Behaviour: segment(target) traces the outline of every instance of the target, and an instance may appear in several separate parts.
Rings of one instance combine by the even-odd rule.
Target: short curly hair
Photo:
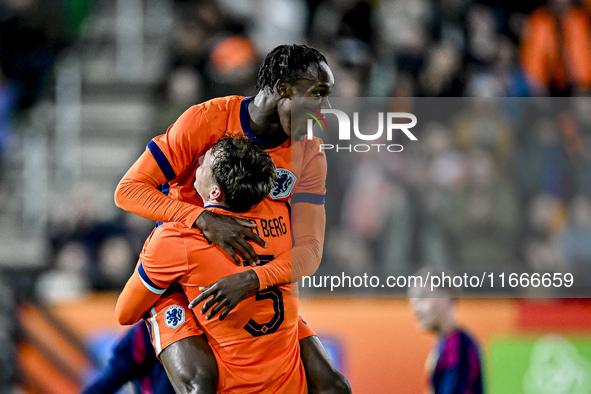
[[[276,168],[271,157],[262,147],[243,137],[234,137],[226,136],[215,143],[211,149],[211,154],[213,158],[211,169],[213,179],[224,193],[225,201],[229,208],[236,212],[246,212],[269,195],[277,180]]]
[[[297,74],[304,71],[311,64],[327,63],[325,57],[316,49],[303,45],[294,44],[292,45],[282,45],[277,47],[267,54],[259,69],[256,86],[257,89],[262,90],[266,88],[272,89],[279,81],[289,82],[297,79]]]

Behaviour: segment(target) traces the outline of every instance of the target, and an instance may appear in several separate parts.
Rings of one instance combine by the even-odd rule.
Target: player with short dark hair
[[[206,336],[216,358],[219,374],[218,392],[235,394],[260,392],[285,393],[307,393],[306,377],[299,353],[297,298],[292,297],[291,284],[271,287],[253,294],[234,309],[231,318],[222,323],[218,316],[209,319],[197,314],[199,324]],[[199,295],[199,286],[231,274],[248,270],[248,265],[238,266],[218,247],[207,240],[201,230],[188,227],[181,223],[166,223],[154,230],[142,252],[137,268],[120,295],[115,313],[121,324],[134,324],[172,284],[179,283],[190,298]],[[196,171],[195,189],[203,199],[206,209],[223,213],[249,211],[238,216],[259,224],[277,222],[282,224],[281,230],[263,237],[269,246],[265,249],[255,246],[267,261],[274,255],[290,249],[291,241],[288,219],[278,204],[257,204],[269,194],[277,178],[272,160],[266,152],[246,139],[225,138],[220,140],[200,158],[200,165]],[[167,316],[166,326],[173,327],[195,317],[178,306],[172,306],[164,312]],[[158,329],[150,319],[149,325],[151,332]],[[230,182],[228,177],[233,177],[238,182]],[[183,388],[175,387],[179,392]]]
[[[234,138],[226,137],[217,141],[208,152],[215,158],[211,166],[211,173],[213,180],[224,193],[225,204],[235,212],[246,212],[265,198],[270,192],[277,180],[276,168],[268,153],[248,140],[241,138]],[[203,168],[201,164],[197,169],[198,172]]]
[[[299,97],[313,97],[320,108],[329,106],[327,98],[334,86],[334,77],[323,56],[317,51],[304,45],[285,45],[277,48],[268,55],[259,71],[259,92],[253,97],[230,96],[211,100],[187,109],[165,134],[154,138],[146,150],[119,183],[115,195],[117,206],[155,221],[178,222],[201,229],[207,238],[224,249],[239,264],[238,253],[250,264],[260,259],[247,239],[265,244],[259,236],[243,227],[254,228],[253,223],[226,215],[221,215],[202,208],[203,202],[192,188],[198,158],[225,134],[242,135],[264,147],[272,157],[277,168],[278,180],[266,203],[283,205],[286,218],[289,214],[286,202],[290,204],[292,215],[305,219],[293,223],[292,233],[294,242],[292,249],[278,256],[271,262],[222,279],[207,287],[203,294],[205,298],[212,296],[204,305],[201,312],[212,316],[221,311],[222,320],[253,289],[263,290],[271,286],[295,282],[305,275],[313,275],[320,262],[324,239],[325,219],[324,202],[326,170],[326,158],[319,148],[320,140],[291,141],[291,99]],[[192,356],[188,372],[186,362],[178,362],[178,356],[203,354],[207,344],[199,343],[194,330],[185,324],[160,338],[161,358],[173,380],[177,379],[187,387],[197,387],[201,376],[209,377],[211,369],[206,360],[201,362]],[[351,392],[347,380],[335,369],[315,334],[306,324],[300,321],[298,330],[302,357],[307,375],[310,392]],[[149,319],[162,319],[164,310],[172,305],[186,306],[188,302],[183,293],[173,293],[158,300]],[[195,371],[195,366],[201,365],[204,371]]]
[[[483,393],[483,387],[480,354],[477,342],[464,330],[459,327],[456,315],[456,304],[460,291],[450,283],[445,281],[438,287],[431,290],[430,283],[425,283],[429,277],[437,276],[442,279],[444,272],[439,270],[425,268],[414,275],[421,277],[423,284],[409,289],[409,295],[412,308],[421,327],[436,334],[438,339],[428,358],[427,365],[427,371],[429,379],[430,392],[437,394],[472,393],[479,394]],[[454,276],[449,272],[444,273],[448,276]]]

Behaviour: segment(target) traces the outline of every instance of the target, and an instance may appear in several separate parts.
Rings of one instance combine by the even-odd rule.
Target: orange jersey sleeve
[[[321,151],[320,146],[322,142],[318,137],[311,140],[303,140],[292,145],[292,169],[297,179],[293,188],[291,199],[292,206],[291,217],[292,231],[294,244],[291,250],[281,254],[270,264],[253,268],[260,281],[260,289],[264,289],[270,286],[287,283],[297,282],[304,276],[312,276],[316,271],[320,263],[323,249],[325,227],[326,221],[324,205],[325,186],[327,167],[325,154]]]
[[[181,233],[177,227],[171,226],[162,226],[154,230],[147,241],[133,274],[126,284],[118,299],[116,307],[116,315],[120,324],[132,324],[138,321],[168,288],[172,283],[176,281],[186,272],[188,265],[188,258]],[[184,226],[180,223],[175,226]]]
[[[305,203],[297,203],[292,206],[292,231],[294,242],[292,249],[277,256],[275,260],[270,264],[253,268],[259,279],[261,290],[270,286],[287,283],[297,282],[304,276],[312,276],[316,271],[320,263],[323,249],[325,225],[326,221],[324,205]]]
[[[165,134],[156,137],[148,144],[148,148],[121,180],[115,192],[115,201],[118,207],[128,211],[153,220],[165,222],[181,222],[191,227],[203,210],[201,200],[193,189],[192,184],[198,159],[204,153],[219,139],[226,134],[235,134],[240,132],[240,105],[243,97],[231,96],[223,98],[215,99],[192,107],[183,113]],[[166,185],[167,196],[156,188],[161,185]]]
[[[138,271],[136,266],[136,269],[126,284],[117,301],[115,312],[119,324],[126,325],[130,325],[140,321],[142,317],[160,296],[160,294],[153,293],[146,288],[140,279]]]
[[[149,150],[146,150],[128,171],[118,185],[115,194],[116,205],[120,208],[151,220],[182,222],[188,226],[192,226],[203,210],[202,207],[184,202],[169,197],[156,188],[168,181]]]
[[[326,186],[325,188],[327,169],[327,163],[325,154],[321,149],[322,140],[315,136],[313,140],[305,140],[300,141],[294,145],[294,158],[292,161],[293,169],[299,172],[298,180],[295,185],[291,199],[292,204],[297,202],[324,203],[324,196],[326,193]],[[298,157],[301,153],[302,157],[298,162]]]

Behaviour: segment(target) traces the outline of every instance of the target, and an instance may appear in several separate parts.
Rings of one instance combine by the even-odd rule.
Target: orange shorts
[[[188,308],[189,301],[180,286],[171,286],[158,300],[148,312],[149,316],[143,318],[149,330],[151,340],[157,356],[168,346],[187,337],[201,335],[203,333],[192,310]],[[316,335],[313,329],[304,320],[298,313],[298,340]]]
[[[158,355],[168,346],[178,341],[191,336],[195,336],[203,334],[194,315],[192,310],[188,308],[189,302],[185,294],[180,287],[172,286],[163,294],[148,312],[149,316],[143,318],[149,330],[151,340],[157,355]]]

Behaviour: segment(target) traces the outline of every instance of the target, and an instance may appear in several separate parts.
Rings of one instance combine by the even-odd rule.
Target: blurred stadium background
[[[123,331],[113,316],[115,298],[135,264],[139,249],[153,224],[116,209],[112,197],[116,183],[154,135],[159,134],[188,106],[218,95],[254,93],[255,76],[261,56],[280,43],[305,42],[325,53],[336,77],[335,97],[586,96],[591,86],[591,2],[553,1],[397,0],[169,0],[0,0],[0,392],[75,393],[104,365],[111,345]],[[464,118],[462,124],[435,124],[405,163],[379,163],[376,179],[359,179],[367,162],[350,163],[345,173],[329,167],[327,210],[329,222],[321,274],[333,274],[348,270],[371,273],[405,273],[427,263],[464,271],[486,247],[527,269],[576,267],[584,274],[591,266],[591,141],[589,100],[582,98],[558,121],[544,118],[532,125],[501,119]],[[591,393],[591,304],[585,299],[512,299],[509,292],[498,299],[467,299],[460,301],[460,319],[483,345],[488,393]],[[342,372],[348,376],[355,393],[420,393],[425,385],[425,358],[435,339],[418,329],[406,300],[378,294],[359,294],[359,298],[340,298],[320,292],[301,301],[301,313],[316,330]],[[386,215],[378,222],[367,223],[367,216],[346,214],[360,197],[361,180],[383,186]],[[456,202],[458,212],[469,212],[468,217],[446,216],[435,197]],[[393,246],[388,252],[374,245]]]

